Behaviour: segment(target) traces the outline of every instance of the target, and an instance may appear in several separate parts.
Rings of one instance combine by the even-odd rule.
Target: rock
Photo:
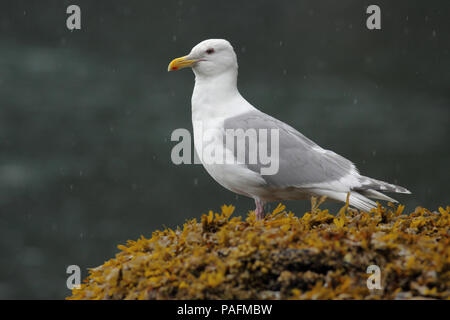
[[[238,216],[232,217],[234,206],[223,206],[221,212],[202,215],[200,222],[194,218],[175,230],[168,229],[155,231],[149,239],[142,237],[136,241],[128,241],[127,245],[119,245],[120,252],[115,257],[101,266],[90,270],[90,274],[79,289],[74,289],[69,299],[414,299],[450,299],[450,253],[449,246],[450,206],[432,213],[428,210],[420,207],[409,215],[403,214],[404,207],[391,205],[386,209],[381,207],[369,213],[343,208],[335,216],[313,204],[312,211],[306,213],[300,218],[289,212],[281,204],[262,221],[256,221],[253,212],[244,219]],[[381,289],[368,289],[367,280],[373,274],[365,272],[370,264],[380,267]]]

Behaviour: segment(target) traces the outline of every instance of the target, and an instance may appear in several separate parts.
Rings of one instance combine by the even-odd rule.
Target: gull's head
[[[196,75],[203,76],[215,76],[230,71],[237,71],[238,68],[236,55],[231,45],[227,40],[221,39],[210,39],[201,42],[194,47],[188,55],[172,60],[168,67],[168,71],[173,71],[188,67],[191,67]]]

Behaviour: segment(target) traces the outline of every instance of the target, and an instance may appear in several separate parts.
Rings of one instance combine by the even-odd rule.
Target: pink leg
[[[265,214],[264,213],[264,202],[258,199],[255,199],[256,208],[255,210],[256,220],[260,220],[264,219]]]

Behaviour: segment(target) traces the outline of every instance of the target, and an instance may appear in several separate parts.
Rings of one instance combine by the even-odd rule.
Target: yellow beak
[[[171,61],[168,67],[168,71],[172,71],[177,70],[188,67],[192,66],[198,60],[194,60],[188,59],[188,56],[184,56],[184,57],[177,58]]]

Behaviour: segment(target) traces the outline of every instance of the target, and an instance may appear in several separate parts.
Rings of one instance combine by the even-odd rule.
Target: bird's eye
[[[214,49],[212,48],[210,48],[206,50],[207,55],[208,54],[210,54],[214,53]]]

